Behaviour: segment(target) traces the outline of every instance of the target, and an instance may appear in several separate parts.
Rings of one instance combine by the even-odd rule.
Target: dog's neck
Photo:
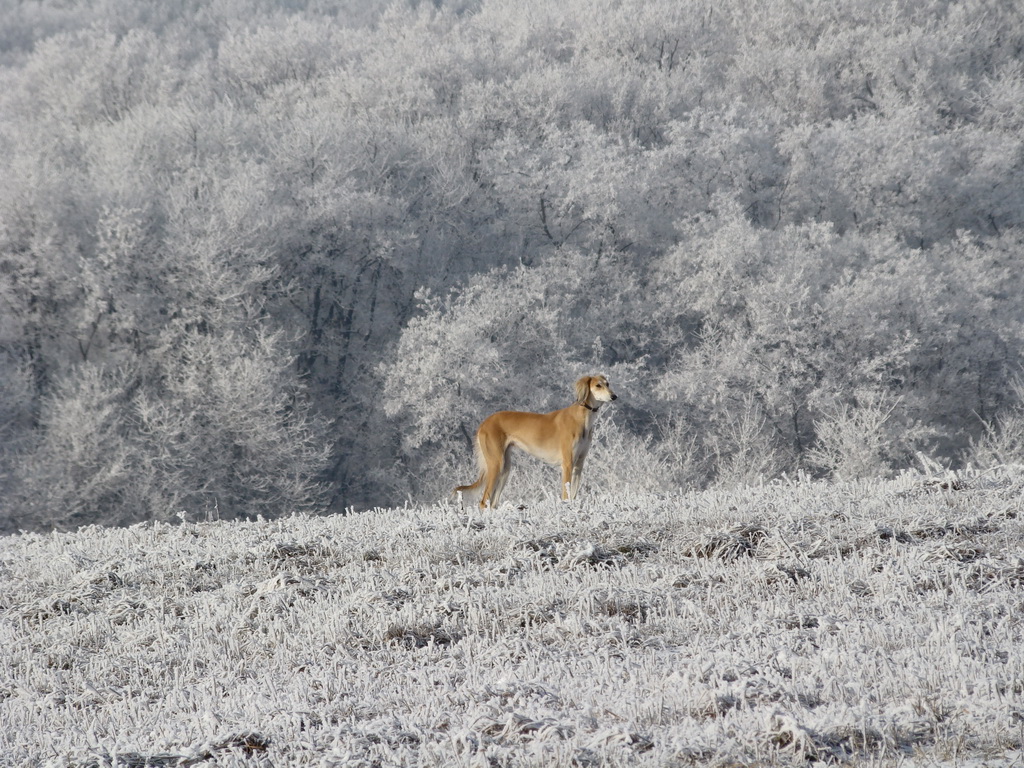
[[[591,406],[588,402],[584,401],[577,404],[594,413],[598,413],[599,407]]]

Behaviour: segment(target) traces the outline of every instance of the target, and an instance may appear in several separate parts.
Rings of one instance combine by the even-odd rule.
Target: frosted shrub
[[[707,442],[716,474],[716,482],[727,487],[756,483],[777,476],[784,464],[772,439],[768,422],[763,410],[751,395],[747,395],[738,409],[724,414],[724,424],[721,429],[708,438]]]
[[[676,479],[670,460],[660,451],[655,438],[636,435],[623,426],[624,419],[614,413],[603,414],[596,425],[596,433],[587,461],[582,484],[591,492],[625,493],[631,490],[643,489],[655,492],[672,490],[681,487]]]
[[[972,443],[970,457],[976,466],[987,467],[1024,462],[1024,410],[1016,410],[999,417],[995,423],[987,425],[985,435]]]
[[[890,419],[899,402],[876,394],[870,394],[858,405],[843,403],[833,408],[815,423],[816,442],[808,457],[811,463],[828,471],[837,478],[846,480],[887,475],[892,468],[895,453],[904,442],[890,423]]]
[[[1008,464],[1017,464],[1024,463],[1024,380],[1016,379],[1012,388],[1017,403],[991,422],[985,424],[985,433],[972,442],[969,455],[973,464],[980,467],[990,467]]]

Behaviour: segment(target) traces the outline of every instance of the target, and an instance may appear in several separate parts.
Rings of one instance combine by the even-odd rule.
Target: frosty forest
[[[892,475],[925,457],[942,465],[988,467],[1024,458],[1024,391],[1019,384],[1024,328],[1024,7],[1016,0],[833,0],[465,1],[392,5],[359,0],[96,0],[86,3],[0,0],[0,530],[71,528],[90,523],[249,518],[438,498],[472,475],[470,436],[481,418],[495,408],[543,410],[565,406],[577,375],[607,372],[621,398],[602,420],[585,482],[608,491],[727,488],[784,475],[851,479]],[[554,483],[526,464],[505,495],[524,497]]]

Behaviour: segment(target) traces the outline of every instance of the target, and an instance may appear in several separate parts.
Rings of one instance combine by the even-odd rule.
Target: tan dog
[[[497,507],[510,469],[509,452],[513,445],[544,461],[562,467],[562,499],[574,499],[577,492],[584,463],[592,438],[592,425],[601,404],[617,399],[604,375],[584,376],[575,383],[576,401],[566,408],[542,414],[528,412],[502,411],[493,414],[483,421],[476,433],[476,452],[480,475],[474,484],[456,487],[454,493],[474,490],[486,483],[479,503],[480,507]]]

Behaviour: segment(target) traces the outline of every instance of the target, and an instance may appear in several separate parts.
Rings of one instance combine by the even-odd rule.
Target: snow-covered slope
[[[155,525],[0,538],[0,763],[15,765],[424,765],[799,765],[821,759],[873,765],[1002,764],[1020,753],[1024,728],[1024,521],[1021,517],[1024,472],[1007,470],[945,483],[918,477],[854,484],[780,483],[738,492],[601,498],[481,512],[445,505],[267,522]]]

